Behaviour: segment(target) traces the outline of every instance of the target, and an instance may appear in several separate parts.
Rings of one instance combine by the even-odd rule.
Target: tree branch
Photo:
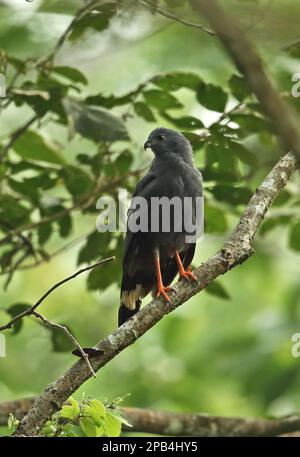
[[[285,103],[266,74],[261,60],[246,37],[242,32],[239,27],[227,14],[224,9],[220,6],[216,0],[189,0],[191,4],[199,12],[204,14],[219,37],[222,41],[226,49],[234,61],[238,69],[245,77],[250,87],[260,103],[262,108],[273,124],[277,132],[282,138],[288,150],[292,150],[300,162],[300,143],[299,120],[292,108]]]
[[[200,413],[180,413],[138,408],[124,407],[120,409],[121,414],[126,418],[132,427],[123,426],[123,431],[146,433],[157,435],[178,436],[217,437],[240,437],[238,436],[247,437],[276,436],[300,430],[300,418],[299,414],[270,420],[255,418],[229,417],[216,416]],[[12,414],[20,421],[33,404],[36,398],[29,398],[15,401],[4,402],[0,403],[0,425],[6,425],[10,414]]]
[[[199,29],[205,32],[210,35],[216,35],[214,31],[200,24],[190,21],[162,8],[156,3],[153,2],[149,0],[140,0],[141,3],[146,6],[150,8],[151,8],[152,11],[156,12],[165,17],[189,27]]]
[[[26,123],[13,132],[8,142],[2,149],[0,152],[0,164],[9,150],[21,135],[38,119],[38,115],[35,115],[29,119]]]
[[[88,354],[87,354],[76,339],[69,331],[66,326],[59,324],[56,323],[46,318],[41,314],[35,311],[32,311],[32,315],[36,317],[41,320],[44,325],[51,328],[55,328],[63,331],[65,334],[71,341],[77,349],[79,353],[84,360],[91,373],[93,377],[97,377],[90,363]]]
[[[169,304],[159,299],[153,300],[132,318],[96,345],[96,349],[102,351],[89,360],[95,372],[101,368],[123,350],[133,343],[162,319],[167,314],[174,310],[203,289],[220,275],[246,260],[253,253],[251,243],[269,207],[286,184],[288,180],[297,167],[296,159],[293,154],[289,153],[278,162],[255,192],[232,235],[217,254],[204,263],[200,267],[193,271],[197,278],[198,282],[178,283],[174,286],[176,293]],[[47,387],[41,395],[37,398],[32,407],[23,419],[15,433],[15,436],[25,435],[26,436],[37,435],[47,420],[91,375],[91,373],[81,359],[59,378]]]
[[[22,319],[26,316],[32,315],[37,318],[40,319],[45,326],[62,330],[71,341],[77,349],[78,352],[85,362],[92,376],[97,377],[93,369],[89,360],[89,355],[84,350],[76,339],[69,331],[66,326],[61,325],[49,320],[40,313],[36,312],[36,308],[57,288],[67,282],[75,278],[82,273],[95,268],[111,261],[114,260],[114,257],[110,257],[99,261],[96,263],[80,270],[68,277],[60,281],[53,286],[32,306],[26,310],[19,314],[14,317],[6,324],[0,327],[0,332],[10,328],[18,321]]]

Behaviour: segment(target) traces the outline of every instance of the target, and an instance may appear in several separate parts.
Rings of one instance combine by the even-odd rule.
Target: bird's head
[[[151,149],[157,157],[164,158],[171,158],[176,156],[180,158],[189,163],[193,161],[192,148],[190,143],[185,136],[175,130],[159,127],[151,132],[147,140],[144,145],[144,149],[151,148]]]

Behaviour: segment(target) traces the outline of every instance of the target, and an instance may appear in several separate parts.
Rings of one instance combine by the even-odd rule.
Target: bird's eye
[[[165,138],[165,136],[163,135],[158,135],[157,138],[161,141],[163,141]]]

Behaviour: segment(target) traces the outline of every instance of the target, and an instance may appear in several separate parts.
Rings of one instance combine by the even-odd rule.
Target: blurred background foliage
[[[119,187],[131,191],[151,161],[151,154],[144,152],[142,146],[150,131],[159,124],[185,132],[194,147],[195,162],[204,175],[206,204],[205,237],[196,250],[195,266],[217,251],[232,229],[253,191],[284,151],[258,105],[215,37],[198,28],[181,24],[166,17],[165,12],[205,25],[203,20],[194,16],[184,0],[97,2],[45,0],[1,0],[0,5],[0,65],[7,82],[6,98],[1,98],[0,129],[0,248],[1,260],[0,323],[5,324],[14,315],[33,303],[54,283],[74,272],[79,265],[86,265],[111,255],[116,255],[116,261],[62,286],[43,303],[40,311],[50,319],[68,326],[83,346],[91,346],[116,328],[123,241],[123,233],[100,234],[95,230],[97,198],[103,195],[117,196]],[[89,380],[74,397],[81,398],[82,392],[110,399],[130,393],[125,405],[185,411],[201,411],[213,414],[266,416],[289,413],[299,409],[300,360],[291,356],[291,335],[299,331],[300,205],[299,177],[295,176],[269,212],[255,241],[256,255],[167,317],[141,339],[102,369],[96,380]],[[7,333],[7,358],[0,358],[0,401],[36,395],[74,362],[69,342],[62,335],[45,328],[32,318],[28,318]],[[300,101],[291,95],[292,75],[300,71],[299,4],[293,0],[232,0],[222,2],[242,23],[244,29],[257,46],[284,97],[299,111]]]

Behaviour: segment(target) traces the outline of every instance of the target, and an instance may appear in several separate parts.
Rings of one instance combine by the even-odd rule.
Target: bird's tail
[[[124,303],[121,303],[119,308],[118,317],[118,325],[120,326],[130,318],[134,315],[140,310],[141,300],[139,299],[135,301],[135,308],[133,309],[128,308]]]

